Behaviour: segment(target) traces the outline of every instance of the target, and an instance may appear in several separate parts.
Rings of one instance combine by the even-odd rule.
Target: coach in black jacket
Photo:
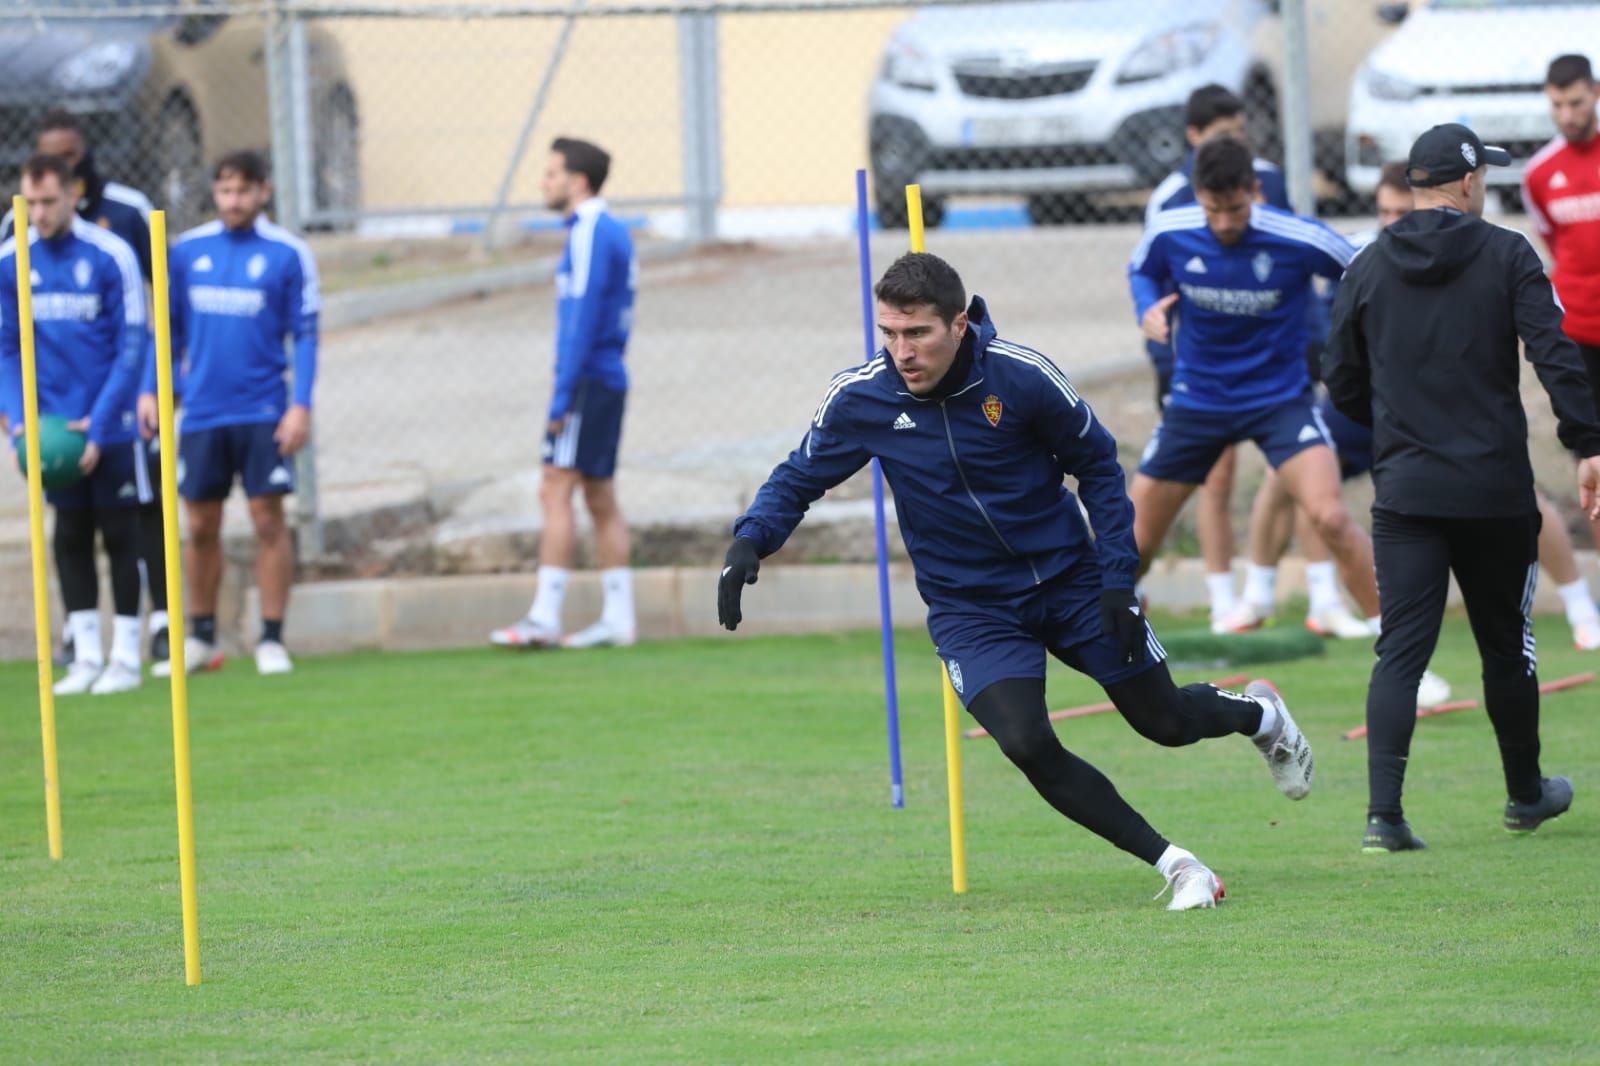
[[[1570,807],[1573,786],[1566,777],[1541,777],[1535,648],[1529,613],[1537,575],[1538,517],[1519,382],[1519,336],[1556,411],[1560,441],[1581,456],[1579,476],[1583,508],[1600,516],[1600,424],[1579,351],[1561,332],[1562,312],[1534,248],[1522,234],[1482,221],[1484,166],[1510,163],[1503,149],[1486,147],[1469,128],[1449,123],[1423,133],[1411,150],[1407,173],[1418,209],[1389,227],[1352,262],[1340,287],[1323,374],[1334,404],[1347,416],[1374,427],[1373,539],[1381,599],[1382,629],[1368,695],[1369,808],[1363,851],[1409,851],[1425,846],[1404,821],[1400,794],[1414,725],[1418,682],[1437,642],[1451,571],[1455,572],[1482,657],[1485,705],[1498,739],[1508,794],[1503,823],[1513,832],[1530,832]]]

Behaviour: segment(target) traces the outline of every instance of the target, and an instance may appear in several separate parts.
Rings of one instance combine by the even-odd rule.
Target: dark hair
[[[228,153],[218,161],[213,171],[213,180],[219,181],[230,175],[234,175],[251,184],[263,184],[267,181],[268,173],[266,161],[260,153],[247,150]]]
[[[585,176],[591,195],[598,195],[608,176],[611,158],[608,153],[593,143],[575,138],[559,137],[552,142],[551,151],[562,155],[567,171]]]
[[[966,293],[959,275],[945,260],[928,253],[908,253],[901,256],[887,269],[874,290],[877,300],[897,308],[906,309],[930,304],[947,326],[954,318],[967,309]]]
[[[1185,110],[1186,125],[1197,130],[1204,130],[1218,120],[1232,118],[1245,112],[1244,102],[1233,92],[1220,84],[1212,83],[1196,89],[1189,96]]]
[[[57,107],[49,110],[42,116],[36,129],[36,136],[55,131],[67,131],[77,134],[80,139],[86,139],[82,124],[76,115],[62,108]]]
[[[72,168],[63,157],[54,155],[36,154],[25,163],[21,173],[31,182],[37,183],[47,175],[53,174],[57,177],[63,189],[69,188],[73,175]]]
[[[1589,58],[1580,54],[1565,54],[1555,58],[1549,65],[1545,81],[1546,86],[1561,89],[1580,81],[1590,84],[1594,82],[1593,72]]]
[[[1217,193],[1254,189],[1257,180],[1252,153],[1247,145],[1232,137],[1214,137],[1203,142],[1196,151],[1193,170],[1192,183],[1195,190]]]
[[[1393,161],[1384,165],[1381,169],[1377,188],[1387,187],[1411,194],[1411,188],[1407,178],[1407,164],[1402,161]]]

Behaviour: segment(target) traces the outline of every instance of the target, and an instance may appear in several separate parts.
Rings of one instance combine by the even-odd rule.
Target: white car
[[[1183,108],[1191,90],[1215,81],[1241,92],[1251,72],[1250,35],[1266,8],[1259,0],[1060,0],[1048,2],[924,8],[901,25],[890,40],[870,96],[870,152],[879,218],[886,225],[905,225],[903,186],[914,181],[923,187],[926,222],[938,224],[945,196],[1003,194],[1025,196],[1035,221],[1057,220],[1072,212],[1073,198],[1089,193],[1154,186],[1176,166],[1185,151]]]
[[[1541,85],[1550,60],[1565,52],[1592,50],[1600,39],[1600,4],[1592,0],[1432,0],[1407,14],[1401,26],[1369,54],[1353,81],[1346,132],[1346,180],[1355,192],[1372,193],[1384,163],[1405,160],[1416,137],[1438,123],[1459,122],[1472,128],[1485,143],[1507,148],[1516,165],[1488,170],[1487,183],[1512,194],[1521,180],[1522,164],[1556,134]]]

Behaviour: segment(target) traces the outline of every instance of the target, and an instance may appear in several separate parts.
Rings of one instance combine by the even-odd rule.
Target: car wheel
[[[314,202],[318,211],[334,212],[341,216],[331,220],[335,227],[344,228],[355,221],[347,216],[361,207],[360,139],[359,118],[354,98],[349,89],[341,84],[332,91],[323,107],[316,131]]]
[[[1092,221],[1094,217],[1093,205],[1088,196],[1081,194],[1058,194],[1035,194],[1027,198],[1026,209],[1029,222],[1035,226],[1064,225]]]
[[[198,120],[191,105],[181,97],[175,97],[163,106],[156,123],[152,155],[157,169],[156,192],[170,218],[175,231],[186,229],[200,221],[209,211],[209,190]]]

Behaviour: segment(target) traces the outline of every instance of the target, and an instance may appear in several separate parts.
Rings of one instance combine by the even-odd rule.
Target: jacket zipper
[[[944,424],[948,446],[955,467],[964,489],[1002,547],[1014,557],[1021,558],[1028,564],[1035,585],[1042,583],[1037,570],[1030,558],[1020,556],[1008,543],[998,529],[966,478],[957,453],[945,401],[941,400],[939,404]]]

